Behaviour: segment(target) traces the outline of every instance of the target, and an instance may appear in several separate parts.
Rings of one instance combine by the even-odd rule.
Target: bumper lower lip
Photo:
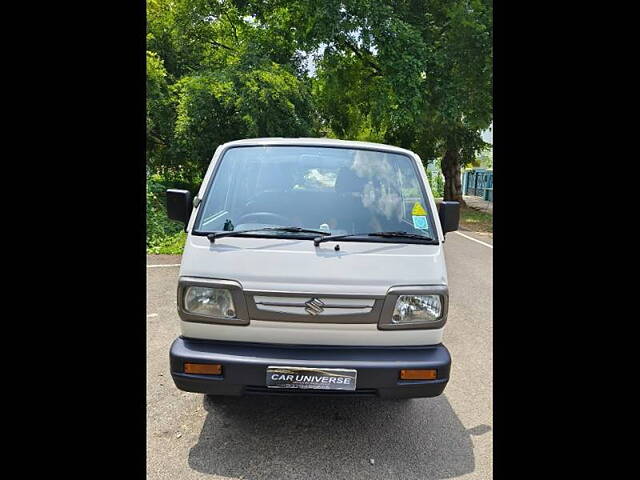
[[[170,352],[171,373],[176,386],[183,391],[219,395],[301,395],[324,396],[376,396],[387,398],[433,397],[441,394],[449,380],[451,356],[443,344],[415,347],[345,347],[306,345],[307,346],[247,343],[190,339],[179,337],[173,342]],[[291,390],[269,389],[265,386],[266,368],[270,365],[297,366],[333,368],[348,368],[358,370],[357,387],[356,391]],[[223,365],[223,376],[196,375],[183,373],[184,362],[203,363],[219,363]],[[438,370],[438,380],[404,381],[399,379],[399,370],[404,369],[434,369]]]

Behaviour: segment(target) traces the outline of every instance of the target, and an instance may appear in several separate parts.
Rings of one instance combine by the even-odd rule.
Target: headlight
[[[214,288],[199,286],[190,286],[185,290],[184,301],[184,307],[187,312],[194,314],[218,318],[228,318],[226,319],[236,318],[236,310],[232,296],[230,291],[226,289]]]
[[[392,323],[397,325],[402,324],[410,324],[436,322],[441,318],[443,310],[443,304],[441,295],[400,295],[396,302],[391,319]]]
[[[394,286],[389,289],[381,310],[378,324],[378,328],[382,330],[413,329],[441,329],[447,321],[449,297],[447,285],[426,285],[424,286]]]

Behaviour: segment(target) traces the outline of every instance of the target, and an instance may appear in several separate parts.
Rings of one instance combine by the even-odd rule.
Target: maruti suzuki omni
[[[217,148],[196,198],[185,190],[167,190],[168,217],[185,223],[187,237],[179,274],[177,304],[181,333],[170,348],[170,372],[178,389],[213,395],[306,395],[375,396],[386,398],[433,397],[442,393],[449,379],[451,358],[442,342],[449,301],[443,245],[446,232],[458,229],[459,203],[441,202],[438,211],[420,158],[411,151],[382,144],[310,138],[266,138],[229,142]]]

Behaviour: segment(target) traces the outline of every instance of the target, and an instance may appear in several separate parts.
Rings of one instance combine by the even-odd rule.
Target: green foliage
[[[493,168],[493,157],[492,146],[484,149],[471,161],[465,163],[464,166],[466,168],[482,168],[489,169]]]
[[[236,94],[232,82],[221,75],[216,73],[182,77],[174,86],[173,91],[176,97],[177,113],[174,135],[174,148],[187,175],[197,176],[203,174],[216,146],[227,141],[237,138],[241,138],[241,123],[235,111],[234,101]]]
[[[435,198],[442,198],[444,195],[444,179],[440,172],[427,172],[427,176],[429,181],[430,187]]]
[[[147,225],[147,253],[154,254],[181,254],[186,237],[181,224],[172,221],[167,218],[165,202],[165,193],[167,186],[159,182],[159,177],[147,179],[146,201],[147,207],[146,213]]]
[[[276,64],[265,64],[248,71],[231,68],[222,73],[205,73],[181,78],[173,87],[177,104],[177,116],[174,133],[175,147],[183,167],[194,174],[204,173],[213,153],[215,146],[235,139],[270,136],[309,136],[311,132],[311,104],[310,93],[306,85],[284,68]]]
[[[476,159],[477,166],[483,168],[493,168],[493,159],[492,150],[488,149],[480,154]]]
[[[173,126],[175,122],[175,111],[167,80],[167,73],[162,61],[156,53],[147,50],[147,163],[150,168],[159,168],[158,160],[166,157],[167,151],[170,147],[173,134]]]
[[[293,41],[286,9],[276,9],[265,15],[269,22],[268,28],[238,8],[235,2],[228,0],[212,2],[205,0],[150,0],[148,4],[147,69],[147,163],[151,173],[158,173],[165,177],[181,175],[194,179],[202,176],[217,146],[234,139],[262,136],[313,136],[316,132],[316,117],[311,97],[311,86],[301,67],[302,59]]]
[[[314,90],[320,114],[337,136],[354,139],[367,129],[386,142],[413,149],[427,161],[442,157],[447,150],[454,151],[461,164],[470,161],[485,145],[479,133],[490,125],[492,117],[492,2],[488,0],[392,0],[264,0],[247,2],[260,19],[267,19],[267,12],[286,9],[295,40],[301,50],[311,52],[318,48],[324,48],[318,67]]]
[[[236,107],[244,123],[244,136],[249,137],[280,136],[309,136],[312,132],[312,109],[310,92],[306,83],[301,81],[285,68],[272,62],[245,72],[239,72],[236,86],[238,93]]]

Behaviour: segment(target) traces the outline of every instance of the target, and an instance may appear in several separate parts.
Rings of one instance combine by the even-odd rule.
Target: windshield
[[[401,231],[437,238],[428,202],[423,193],[414,160],[406,155],[369,150],[323,147],[295,146],[231,147],[221,159],[196,220],[195,231],[201,234],[224,231],[248,230],[264,227],[291,226],[320,230],[336,235],[370,232]],[[261,231],[254,234],[274,236],[303,236],[304,232]]]

